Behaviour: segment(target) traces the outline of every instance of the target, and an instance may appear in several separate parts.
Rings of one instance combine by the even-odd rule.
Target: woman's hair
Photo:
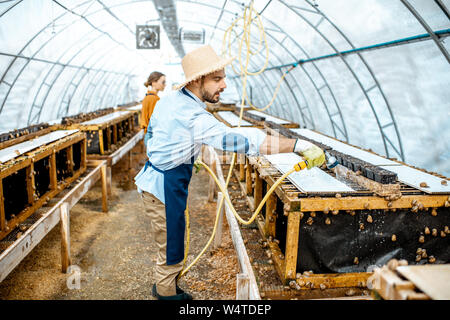
[[[145,88],[146,87],[150,86],[153,82],[157,81],[163,76],[165,76],[166,75],[162,73],[157,71],[153,71],[149,76],[147,80],[144,84]]]

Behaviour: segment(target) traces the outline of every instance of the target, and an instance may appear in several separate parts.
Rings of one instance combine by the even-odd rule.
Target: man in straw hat
[[[147,147],[149,160],[135,178],[135,182],[142,197],[146,212],[150,216],[152,229],[158,249],[157,261],[154,274],[155,280],[152,290],[153,296],[161,300],[189,300],[193,297],[178,287],[175,281],[183,266],[184,252],[185,218],[184,212],[186,208],[189,182],[191,178],[194,160],[199,153],[202,145],[206,144],[225,151],[243,153],[250,155],[291,152],[300,152],[308,162],[308,168],[322,165],[325,159],[323,151],[316,146],[306,141],[271,136],[256,128],[229,128],[206,110],[205,101],[215,103],[219,101],[220,94],[226,88],[224,67],[231,63],[232,59],[221,59],[209,45],[197,48],[188,54],[181,60],[186,79],[174,92],[161,99],[149,122],[147,133],[149,137]]]

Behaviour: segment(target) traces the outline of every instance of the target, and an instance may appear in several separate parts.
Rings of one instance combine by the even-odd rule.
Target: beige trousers
[[[166,228],[166,218],[165,205],[151,193],[143,191],[141,194],[144,204],[145,210],[151,221],[151,232],[155,240],[157,247],[157,260],[154,272],[154,276],[158,294],[162,296],[170,296],[176,294],[176,278],[183,268],[183,264],[182,262],[175,265],[167,265],[166,260],[167,233]]]

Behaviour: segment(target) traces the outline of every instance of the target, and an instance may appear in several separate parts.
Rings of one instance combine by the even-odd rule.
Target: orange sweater
[[[154,110],[157,101],[160,99],[155,91],[148,90],[148,91],[145,98],[144,98],[142,102],[141,123],[141,128],[143,128],[145,132],[147,131],[147,127],[151,116]]]

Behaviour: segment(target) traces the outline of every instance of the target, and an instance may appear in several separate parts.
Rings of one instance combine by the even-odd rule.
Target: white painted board
[[[138,105],[131,107],[127,108],[127,111],[131,111],[140,110],[142,109],[142,105]]]
[[[402,165],[398,166],[382,166],[383,169],[390,170],[398,175],[398,179],[405,184],[418,189],[424,192],[429,193],[450,193],[450,180],[447,185],[442,185],[441,183],[443,179],[429,174],[413,168]],[[420,187],[421,182],[425,182],[429,187]]]
[[[128,111],[117,111],[97,118],[86,121],[81,123],[81,125],[97,125],[102,124],[109,121],[113,120],[122,116],[130,112]]]
[[[230,111],[221,111],[217,112],[217,114],[228,123],[233,127],[237,127],[239,122],[239,118],[237,115]],[[241,121],[241,126],[253,126],[253,124],[243,119]]]
[[[255,110],[250,110],[249,113],[262,117],[264,117],[266,121],[270,121],[280,125],[283,124],[287,124],[291,123],[291,122],[275,117],[259,111]]]
[[[65,137],[79,131],[77,128],[73,130],[57,130],[31,140],[25,141],[21,143],[8,147],[4,149],[0,150],[0,162],[3,163],[20,156],[27,152]]]
[[[318,133],[307,129],[303,129],[290,129],[294,132],[304,136],[313,140],[324,144],[329,146],[335,150],[362,160],[367,162],[373,165],[380,166],[386,165],[391,166],[401,166],[401,164],[385,158],[349,145],[345,143],[341,142]]]
[[[355,190],[336,179],[327,173],[316,167],[309,169],[305,169],[298,172],[294,172],[289,175],[288,178],[300,191],[307,193],[317,192],[324,193],[342,193],[355,192]],[[302,157],[295,153],[279,153],[281,154],[265,155],[266,159],[283,174],[292,169],[295,164],[303,160]]]

